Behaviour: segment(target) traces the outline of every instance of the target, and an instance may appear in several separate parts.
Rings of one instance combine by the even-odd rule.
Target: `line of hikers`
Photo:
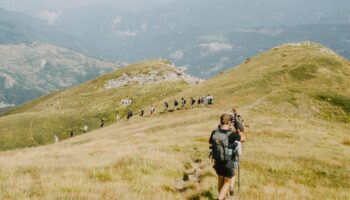
[[[203,106],[207,105],[210,107],[213,103],[213,97],[210,93],[206,96],[200,96],[202,97],[197,96],[196,98],[192,97],[190,97],[189,102],[192,109],[197,103],[197,106]],[[174,99],[173,106],[173,111],[179,110],[180,109],[184,109],[187,104],[187,100],[183,97],[182,97],[179,104],[179,100]],[[134,112],[130,109],[127,110],[126,119],[127,121],[131,119],[134,115]],[[164,111],[162,112],[167,113],[169,110],[169,104],[168,102],[164,102]],[[150,105],[150,115],[154,114],[156,110],[154,104]],[[128,103],[128,105],[132,103],[132,99],[124,99],[123,101],[122,99],[122,104]],[[118,113],[115,118],[115,123],[119,123],[121,119],[120,115]],[[145,114],[145,110],[141,108],[139,114],[140,117],[143,117]],[[101,118],[100,121],[100,128],[104,127],[105,123],[103,118]],[[88,131],[88,126],[84,125],[83,129],[83,133],[87,133]],[[75,135],[74,131],[72,129],[70,132],[70,137],[74,137]],[[55,143],[57,143],[56,134],[55,136]],[[181,108],[180,105],[181,102]]]
[[[238,188],[240,183],[239,170],[239,158],[241,154],[241,142],[245,142],[246,138],[244,132],[244,125],[241,116],[237,114],[236,110],[233,107],[232,112],[221,115],[220,119],[220,123],[216,129],[212,131],[209,141],[211,151],[209,156],[214,162],[214,168],[218,176],[218,190],[219,194],[218,199],[221,200],[225,199],[228,195],[231,196],[234,194],[235,170],[238,169]],[[239,187],[238,190],[239,193]]]

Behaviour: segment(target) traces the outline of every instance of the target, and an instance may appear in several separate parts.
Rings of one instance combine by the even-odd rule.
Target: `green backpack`
[[[214,131],[214,132],[211,139],[211,144],[212,158],[216,161],[230,161],[235,159],[236,157],[236,153],[235,149],[236,149],[235,144],[229,144],[229,136],[234,133],[230,131],[223,132],[218,129]]]

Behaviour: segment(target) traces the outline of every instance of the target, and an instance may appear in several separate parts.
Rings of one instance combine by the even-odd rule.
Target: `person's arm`
[[[211,135],[208,142],[210,143],[208,144],[211,144],[213,135],[215,131],[214,130],[211,134]]]
[[[240,142],[245,142],[246,140],[246,138],[244,132],[242,132],[238,130],[238,134],[240,135]]]

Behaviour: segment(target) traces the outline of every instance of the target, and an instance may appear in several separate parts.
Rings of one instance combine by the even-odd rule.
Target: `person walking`
[[[133,115],[133,112],[129,109],[127,112],[127,120],[131,119]]]
[[[178,104],[179,104],[177,100],[175,98],[174,103],[174,110],[175,112],[178,108]]]
[[[86,125],[84,125],[83,130],[84,134],[88,132],[88,126]]]
[[[164,102],[164,113],[167,113],[168,111],[169,106],[168,102]]]
[[[150,106],[150,113],[152,116],[155,111],[155,108],[153,104]]]
[[[116,123],[119,123],[120,119],[120,115],[117,114],[115,120]]]
[[[235,156],[234,152],[236,142],[241,142],[245,141],[245,137],[243,133],[234,134],[235,131],[231,124],[232,119],[230,114],[223,114],[220,118],[220,123],[217,129],[212,132],[209,141],[212,151],[211,155],[214,161],[214,168],[217,174],[218,178],[218,190],[219,194],[218,199],[221,200],[225,199],[229,191],[231,180],[234,176],[234,160]]]
[[[191,108],[193,108],[194,105],[196,101],[193,96],[192,98],[191,96],[190,101]]]
[[[181,99],[181,105],[182,103],[181,109],[185,109],[184,108],[187,102],[186,99],[185,100],[183,96]]]
[[[100,124],[100,128],[103,128],[104,124],[104,120],[101,118]]]

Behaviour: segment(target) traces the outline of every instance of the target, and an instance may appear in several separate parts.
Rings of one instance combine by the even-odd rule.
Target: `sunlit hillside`
[[[241,160],[241,189],[239,194],[236,187],[236,196],[240,199],[318,199],[350,199],[350,142],[349,138],[350,66],[348,62],[323,46],[307,42],[308,43],[286,44],[247,60],[240,65],[209,80],[189,88],[175,91],[167,96],[151,100],[146,104],[155,103],[157,111],[161,110],[163,101],[214,94],[214,107],[200,106],[191,107],[187,105],[185,109],[167,113],[158,113],[152,116],[138,117],[116,124],[52,145],[5,152],[0,153],[0,199],[165,199],[215,199],[217,195],[216,186],[216,176],[208,156],[208,138],[212,130],[216,128],[220,115],[235,106],[245,119],[247,141],[244,145]],[[20,113],[28,110],[23,107],[13,113]],[[10,115],[0,120],[9,119]]]
[[[99,127],[102,118],[107,125],[115,122],[116,115],[120,115],[121,119],[125,117],[127,109],[132,109],[137,115],[142,107],[148,114],[151,104],[185,89],[191,84],[195,84],[198,80],[187,75],[180,71],[167,61],[163,60],[151,60],[128,66],[102,76],[78,86],[44,96],[28,103],[22,105],[14,109],[6,116],[0,118],[0,150],[41,145],[54,142],[54,137],[56,134],[61,141],[69,137],[72,130],[75,135],[82,134],[84,125],[88,126],[90,131]],[[121,104],[124,99],[132,100],[132,104],[128,106]]]

